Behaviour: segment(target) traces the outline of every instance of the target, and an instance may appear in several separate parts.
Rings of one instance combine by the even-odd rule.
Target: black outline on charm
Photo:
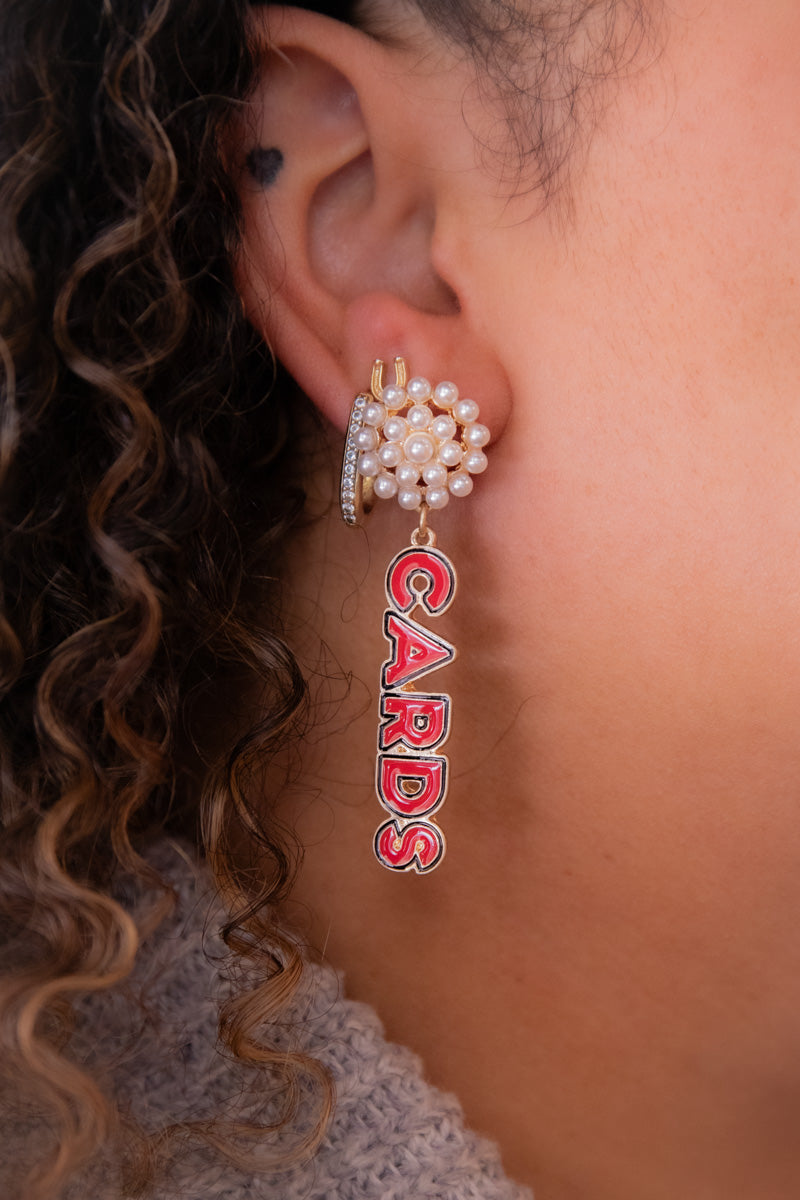
[[[418,605],[423,608],[428,615],[436,616],[446,611],[454,598],[456,587],[456,576],[452,564],[444,554],[433,547],[421,546],[412,546],[406,548],[397,554],[388,567],[386,578],[386,594],[389,605],[396,611],[403,614],[409,614]],[[417,557],[422,554],[429,555],[439,562],[446,574],[449,586],[444,598],[435,605],[429,603],[430,594],[436,587],[436,581],[430,571],[422,564],[409,572],[407,583],[408,601],[401,603],[390,588],[390,581],[398,566],[403,560],[412,557]],[[412,586],[412,581],[422,575],[428,582],[426,587],[418,589]]]
[[[447,740],[450,730],[450,719],[451,699],[448,693],[419,693],[412,689],[382,689],[380,699],[380,715],[383,722],[378,729],[378,750],[384,753],[398,746],[413,754],[425,754],[434,751]],[[398,721],[398,714],[387,712],[384,707],[387,699],[398,701],[405,701],[411,704],[418,702],[440,705],[443,712],[441,732],[432,740],[425,740],[423,744],[415,744],[406,740],[406,733],[399,733],[388,743],[385,738],[386,732]],[[427,738],[429,726],[417,730],[420,736]],[[412,718],[412,724],[416,724],[416,718]]]
[[[427,873],[438,866],[444,856],[446,848],[444,833],[438,825],[424,820],[402,822],[396,819],[391,819],[382,824],[376,832],[374,840],[374,850],[378,862],[387,869],[397,872],[414,871],[419,874]],[[394,863],[381,854],[380,845],[381,838],[393,828],[396,841],[404,842],[406,838],[412,835],[415,829],[427,832],[439,847],[435,857],[425,865],[416,848],[410,859],[402,864]]]
[[[392,609],[386,609],[384,615],[384,635],[392,647],[391,657],[383,664],[381,675],[381,688],[386,691],[399,690],[432,671],[441,668],[454,660],[457,651],[453,645],[407,616]],[[440,648],[443,654],[434,662],[429,662],[408,674],[403,676],[399,682],[387,682],[387,672],[396,662],[398,635],[389,630],[389,623],[393,620],[400,622],[417,635],[420,642],[431,643]]]
[[[415,821],[428,818],[438,811],[445,801],[449,784],[449,761],[445,755],[426,755],[382,754],[378,756],[376,767],[376,788],[380,802],[390,815],[404,821]],[[388,764],[417,764],[430,770],[435,770],[438,775],[438,789],[434,799],[418,812],[403,812],[385,792],[383,784],[384,768]],[[402,779],[414,780],[414,772],[410,771],[405,774],[398,770],[400,791],[403,791]],[[413,805],[422,794],[421,791],[404,796],[409,805]]]

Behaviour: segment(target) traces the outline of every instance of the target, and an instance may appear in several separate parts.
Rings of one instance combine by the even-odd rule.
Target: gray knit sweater
[[[302,1048],[327,1066],[336,1084],[336,1108],[323,1143],[312,1159],[286,1172],[235,1169],[218,1151],[176,1144],[167,1178],[157,1186],[157,1200],[317,1200],[532,1200],[530,1192],[505,1177],[495,1145],[465,1129],[458,1102],[425,1082],[419,1061],[409,1050],[387,1042],[376,1014],[367,1006],[343,998],[341,978],[329,967],[308,964],[300,991],[269,1034],[271,1041],[286,1049]],[[177,908],[142,952],[134,992],[145,1000],[147,1019],[133,1000],[89,1005],[85,1011],[93,1058],[99,1063],[113,1063],[107,1085],[142,1126],[153,1131],[183,1119],[245,1113],[257,1107],[262,1117],[270,1112],[269,1078],[253,1087],[253,1069],[243,1070],[220,1052],[217,1043],[217,999],[223,986],[216,962],[224,952],[215,931],[221,925],[205,872],[192,863],[185,850],[168,843],[158,848],[155,865],[175,885],[179,899]],[[107,1167],[73,1192],[81,1200],[118,1200],[120,1187]],[[139,1021],[135,1042],[131,1047],[131,1026]]]

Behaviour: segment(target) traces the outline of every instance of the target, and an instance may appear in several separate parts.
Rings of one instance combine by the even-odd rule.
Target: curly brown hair
[[[291,480],[291,449],[298,398],[277,382],[274,364],[243,318],[229,268],[237,233],[237,202],[220,164],[217,145],[237,99],[246,94],[253,70],[244,30],[245,0],[5,0],[0,11],[0,114],[0,354],[3,360],[0,423],[0,683],[0,937],[0,1034],[2,1073],[26,1092],[54,1129],[52,1157],[28,1179],[26,1197],[48,1197],[109,1138],[114,1108],[68,1051],[71,999],[110,987],[129,974],[142,931],[114,889],[122,874],[159,886],[141,852],[148,835],[167,826],[202,842],[233,915],[224,933],[231,950],[267,963],[260,1003],[241,990],[226,1006],[220,1026],[230,1049],[246,1061],[271,1059],[253,1031],[297,974],[296,951],[274,932],[263,914],[291,877],[291,858],[254,803],[253,762],[263,761],[303,713],[304,682],[279,633],[278,597],[267,581],[278,575],[281,539],[303,505]],[[204,707],[223,674],[245,670],[260,682],[262,722],[242,735],[231,723],[208,741]],[[303,1069],[323,1077],[314,1064],[282,1057],[277,1067],[289,1085]],[[259,872],[249,870],[244,847],[259,859]]]

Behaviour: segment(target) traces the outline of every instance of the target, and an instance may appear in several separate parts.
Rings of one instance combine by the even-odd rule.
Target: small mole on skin
[[[284,156],[278,148],[272,148],[256,147],[247,153],[246,164],[252,177],[261,187],[266,188],[274,183],[284,163]]]

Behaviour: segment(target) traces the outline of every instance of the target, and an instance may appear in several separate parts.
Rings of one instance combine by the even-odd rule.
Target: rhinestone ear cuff
[[[404,510],[418,513],[418,523],[411,535],[409,546],[396,555],[388,567],[383,631],[390,648],[381,676],[376,783],[377,798],[388,815],[375,833],[374,848],[378,861],[389,870],[427,873],[440,864],[445,852],[445,838],[436,818],[448,792],[449,760],[440,751],[450,732],[451,698],[446,692],[417,690],[417,683],[455,658],[455,647],[411,617],[440,615],[450,606],[456,590],[456,573],[450,560],[436,547],[436,536],[428,523],[428,514],[473,491],[473,477],[487,469],[485,450],[491,433],[478,419],[480,410],[473,399],[460,398],[456,384],[446,380],[433,385],[420,375],[409,379],[404,358],[394,359],[395,383],[384,384],[385,363],[378,359],[373,364],[370,391],[359,394],[354,401],[346,438],[340,492],[341,512],[346,525],[358,526],[377,500],[395,498]]]

